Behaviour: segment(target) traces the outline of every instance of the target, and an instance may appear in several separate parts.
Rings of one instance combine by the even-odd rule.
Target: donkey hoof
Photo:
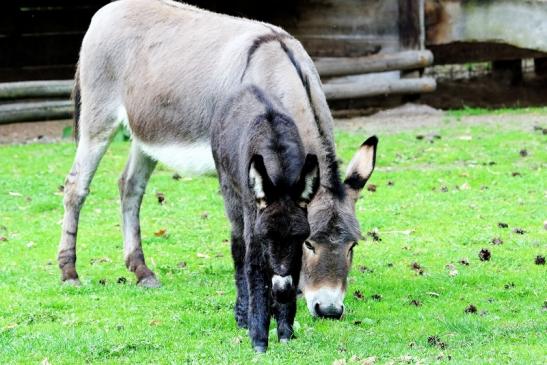
[[[288,344],[290,340],[290,338],[280,338],[279,341],[282,344]]]
[[[63,285],[66,286],[78,287],[81,286],[81,283],[79,279],[77,278],[73,278],[71,279],[67,279],[63,281],[62,282]]]
[[[138,281],[137,285],[141,287],[148,288],[159,288],[161,285],[159,281],[159,280],[156,279],[155,276],[150,276],[143,278]]]

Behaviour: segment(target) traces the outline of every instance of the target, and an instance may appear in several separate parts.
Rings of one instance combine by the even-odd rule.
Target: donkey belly
[[[183,143],[174,143],[163,145],[153,145],[135,141],[144,152],[153,159],[158,161],[185,175],[193,175],[216,171],[209,141],[198,141]]]
[[[192,140],[178,140],[175,142],[146,142],[141,140],[134,134],[128,121],[127,112],[123,106],[118,109],[118,118],[131,132],[133,143],[137,144],[143,152],[153,159],[164,164],[180,173],[187,175],[197,175],[215,171],[215,165],[209,139],[204,137]]]

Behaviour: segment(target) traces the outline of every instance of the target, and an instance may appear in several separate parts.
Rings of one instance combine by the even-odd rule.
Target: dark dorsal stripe
[[[281,42],[281,40],[285,38],[290,37],[290,35],[276,32],[272,28],[272,33],[270,33],[257,37],[253,42],[247,53],[247,58],[246,65],[241,77],[241,82],[243,79],[249,66],[251,61],[254,54],[258,49],[262,45],[273,41],[277,41]]]
[[[329,177],[329,183],[326,187],[337,197],[341,200],[345,195],[345,191],[339,176],[339,168],[335,153],[333,146],[327,137],[325,132],[322,127],[314,105],[311,93],[311,88],[308,76],[304,74],[292,51],[287,46],[283,41],[279,40],[281,47],[284,51],[295,68],[300,79],[306,91],[309,104],[313,114],[314,120],[320,136],[322,145],[326,150],[326,155],[325,157],[328,168],[330,172]]]

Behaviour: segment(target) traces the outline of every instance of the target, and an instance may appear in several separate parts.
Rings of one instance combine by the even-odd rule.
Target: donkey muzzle
[[[273,275],[272,280],[272,294],[274,299],[280,303],[286,303],[295,297],[296,291],[293,284],[293,280],[291,275],[282,276],[278,275]]]

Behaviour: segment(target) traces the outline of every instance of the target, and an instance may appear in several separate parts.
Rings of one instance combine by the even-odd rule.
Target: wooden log
[[[433,55],[429,50],[423,51],[406,51],[388,54],[380,54],[367,57],[343,58],[316,58],[315,64],[321,77],[328,77],[357,74],[380,72],[398,70],[417,69],[427,67],[433,63]]]
[[[388,81],[384,83],[375,83],[371,84],[367,83],[335,84],[324,84],[323,89],[328,100],[348,99],[369,97],[382,95],[401,94],[415,94],[433,92],[436,88],[436,81],[432,78],[425,77],[416,79],[401,79]]]
[[[0,83],[0,99],[12,99],[35,98],[67,97],[69,97],[71,93],[74,84],[73,80],[54,80],[50,81],[30,81],[20,82]]]
[[[4,124],[29,121],[36,121],[60,119],[67,119],[72,117],[73,111],[73,103],[69,100],[64,100],[60,101],[27,102],[4,104],[0,105],[0,124]]]

